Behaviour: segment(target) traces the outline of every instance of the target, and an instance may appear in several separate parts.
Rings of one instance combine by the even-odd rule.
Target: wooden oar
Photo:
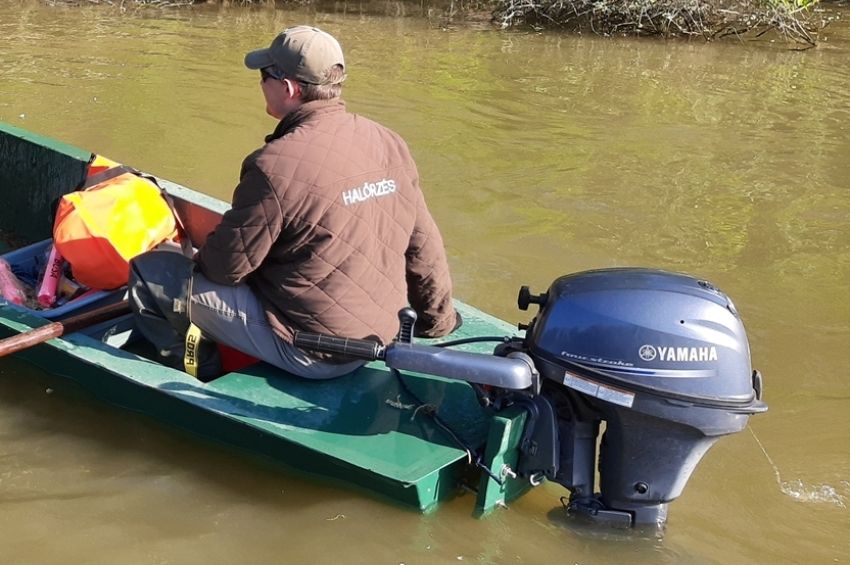
[[[128,301],[126,300],[98,308],[58,321],[0,340],[0,358],[58,337],[119,316],[130,312]]]

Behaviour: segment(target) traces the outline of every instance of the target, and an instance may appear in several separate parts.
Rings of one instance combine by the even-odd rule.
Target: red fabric
[[[259,362],[259,360],[251,356],[240,351],[220,343],[217,346],[221,361],[222,373],[226,373],[236,371]]]

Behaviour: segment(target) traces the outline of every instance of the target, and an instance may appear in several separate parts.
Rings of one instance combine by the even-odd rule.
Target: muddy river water
[[[462,495],[425,517],[353,490],[297,475],[109,406],[18,361],[0,362],[0,564],[431,563],[848,563],[850,557],[850,141],[850,12],[844,7],[818,47],[801,53],[772,42],[634,40],[495,30],[485,25],[448,25],[416,4],[338,5],[334,11],[231,7],[129,10],[108,6],[69,7],[9,0],[0,3],[0,120],[66,141],[227,200],[235,184],[241,160],[275,125],[264,113],[257,75],[242,68],[242,56],[288,25],[313,22],[340,37],[350,68],[344,94],[350,109],[386,124],[405,136],[417,160],[429,204],[444,234],[458,298],[511,322],[527,321],[514,302],[520,284],[542,291],[558,275],[590,268],[635,265],[682,271],[708,279],[732,296],[747,326],[754,366],[763,372],[769,413],[751,418],[749,430],[720,441],[705,457],[679,500],[673,503],[664,535],[585,530],[562,519],[558,486],[548,484],[487,519],[472,518],[473,496]]]

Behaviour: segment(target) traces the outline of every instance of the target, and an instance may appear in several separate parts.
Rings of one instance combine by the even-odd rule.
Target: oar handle
[[[71,333],[87,327],[131,312],[128,300],[124,299],[118,302],[97,308],[63,319],[58,322],[64,326],[64,333]]]
[[[126,300],[98,308],[58,321],[0,340],[0,357],[6,356],[61,336],[116,317],[130,312],[128,301]]]
[[[0,340],[0,357],[7,356],[41,343],[61,336],[64,331],[64,326],[58,322],[51,323],[19,334],[11,337]]]

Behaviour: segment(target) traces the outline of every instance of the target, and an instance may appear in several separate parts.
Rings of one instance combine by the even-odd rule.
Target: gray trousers
[[[205,338],[226,345],[271,364],[297,376],[313,379],[325,379],[337,377],[352,372],[365,363],[359,361],[343,364],[335,364],[319,361],[278,337],[267,320],[263,305],[248,285],[225,286],[211,282],[201,272],[193,272],[193,262],[182,254],[171,250],[155,250],[136,257],[131,263],[129,289],[130,304],[134,312],[138,329],[157,349],[163,362],[174,367],[182,367],[185,337],[190,321],[200,328]],[[199,378],[210,377],[218,362],[214,344],[208,342],[201,344]]]

